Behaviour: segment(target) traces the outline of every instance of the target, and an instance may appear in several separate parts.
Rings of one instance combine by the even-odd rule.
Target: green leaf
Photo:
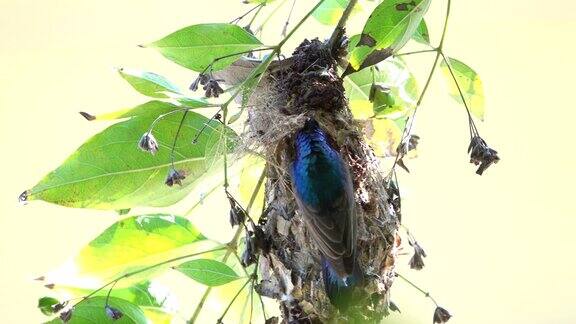
[[[52,307],[57,304],[59,304],[59,300],[52,297],[41,297],[38,302],[38,306],[37,306],[44,315],[50,315],[54,314],[54,311]]]
[[[424,19],[422,19],[416,30],[413,35],[412,38],[416,41],[423,44],[428,45],[430,44],[430,41],[428,29]]]
[[[183,106],[189,108],[203,108],[211,106],[211,104],[207,102],[203,99],[184,97],[177,97],[177,101]]]
[[[182,264],[174,268],[175,269],[192,279],[202,284],[209,286],[218,286],[223,285],[240,278],[230,267],[223,263],[215,260],[207,259],[195,259]]]
[[[368,19],[365,25],[360,39],[357,45],[350,55],[350,65],[345,74],[349,74],[353,72],[375,64],[387,58],[393,53],[403,47],[412,36],[418,27],[423,16],[428,9],[431,0],[416,0],[409,2],[405,0],[392,0],[383,2],[377,6]]]
[[[262,43],[251,34],[237,25],[218,23],[212,24],[201,24],[189,26],[175,32],[149,45],[157,50],[168,59],[180,65],[198,72],[201,72],[212,63],[215,59],[230,55],[231,56],[217,61],[212,67],[214,71],[220,70],[226,67],[238,59],[241,55],[233,55],[261,47]]]
[[[312,16],[318,21],[323,24],[328,25],[336,25],[343,13],[349,2],[349,0],[324,0],[324,2],[313,12]],[[356,6],[355,10],[358,8]]]
[[[106,302],[106,297],[99,296],[90,298],[83,301],[73,308],[71,319],[66,324],[90,324],[94,323],[103,324],[109,323],[120,324],[147,324],[147,320],[142,309],[131,303],[122,299],[111,297],[108,301],[108,305],[122,312],[122,316],[119,320],[114,320],[107,315],[105,310]],[[63,323],[63,321],[57,318],[48,323]]]
[[[46,275],[46,281],[55,284],[55,287],[66,290],[70,287],[86,289],[96,288],[109,281],[117,278],[125,274],[139,270],[179,256],[205,251],[215,244],[209,241],[185,218],[178,216],[163,214],[152,214],[128,217],[115,223],[82,248],[78,254],[69,262],[52,272]],[[150,278],[152,271],[160,272],[170,265],[163,265],[147,271],[140,276],[135,276],[121,280],[117,283],[116,288],[129,287],[145,278]],[[119,295],[137,301],[134,291],[130,289]],[[144,303],[145,306],[158,306],[153,301]],[[135,286],[137,290],[147,289],[147,286]],[[148,298],[145,294],[141,298]]]
[[[26,192],[29,200],[40,200],[70,207],[88,208],[114,210],[130,208],[137,206],[151,206],[158,207],[171,205],[182,199],[200,182],[215,169],[215,165],[221,161],[224,150],[224,140],[227,136],[228,152],[232,151],[237,141],[237,136],[232,130],[218,121],[212,120],[193,112],[188,113],[175,146],[174,167],[187,175],[181,186],[168,187],[165,183],[166,177],[171,167],[170,150],[184,112],[175,113],[167,116],[156,123],[153,133],[159,143],[159,151],[154,155],[140,150],[137,145],[142,135],[147,132],[151,124],[159,114],[180,109],[176,106],[165,102],[152,101],[126,113],[135,117],[114,124],[90,139],[79,148],[59,167],[50,173],[35,186]],[[207,125],[195,144],[191,142],[206,123]]]
[[[348,75],[344,80],[344,84],[350,107],[355,118],[358,119],[365,119],[373,116],[384,117],[395,119],[405,115],[414,108],[418,97],[418,91],[416,79],[402,60],[395,58],[389,58],[378,65],[378,68],[364,69],[358,72]],[[386,100],[382,97],[370,98],[370,94],[373,83],[380,87],[389,89]],[[392,101],[394,105],[389,105]]]
[[[459,60],[447,57],[447,60],[462,91],[463,96],[469,109],[471,114],[483,121],[485,109],[484,94],[482,82],[478,74],[470,67]],[[448,84],[451,97],[460,103],[464,103],[463,102],[454,79],[451,74],[448,66],[445,61],[441,61],[441,68]]]
[[[155,98],[166,98],[171,97],[165,94],[165,92],[180,94],[180,90],[163,76],[150,72],[120,68],[118,71],[121,76],[137,91],[147,96]]]

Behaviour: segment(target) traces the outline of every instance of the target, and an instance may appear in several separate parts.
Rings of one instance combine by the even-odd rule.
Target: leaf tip
[[[96,118],[95,116],[90,114],[86,112],[81,112],[83,111],[79,112],[79,114],[85,118],[86,120],[91,121],[95,120]]]

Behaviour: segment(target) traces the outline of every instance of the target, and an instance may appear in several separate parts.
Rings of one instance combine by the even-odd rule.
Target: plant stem
[[[189,110],[185,110],[179,124],[175,135],[170,154],[171,164],[172,169],[175,169],[174,162],[175,156],[174,154],[176,146],[182,127],[184,123]]]
[[[82,300],[77,303],[72,307],[74,307],[103,289],[111,285],[115,285],[119,281],[133,276],[140,273],[145,272],[154,268],[167,264],[188,258],[204,254],[222,250],[226,249],[228,247],[223,246],[209,250],[181,256],[166,260],[143,268],[132,272],[127,273],[115,279],[110,281],[82,298]]]
[[[402,53],[398,54],[394,54],[395,57],[407,56],[410,55],[424,53],[432,52],[436,52],[438,50],[436,49],[429,49],[425,50],[422,50],[410,52]]]
[[[346,23],[349,17],[357,2],[357,0],[350,0],[348,4],[336,26],[328,42],[328,47],[332,53],[337,42],[342,35],[344,31]]]
[[[438,61],[441,55],[445,60],[442,50],[444,43],[446,35],[449,17],[451,6],[451,0],[448,0],[444,24],[440,42],[438,47],[432,50],[425,50],[428,51],[435,51],[436,55],[431,69],[428,77],[421,93],[416,103],[414,110],[411,117],[408,121],[409,124],[406,125],[403,131],[399,147],[403,144],[405,140],[410,134],[418,108],[422,101],[430,83],[436,68]],[[396,166],[399,159],[401,155],[397,153],[395,160],[392,167],[389,175],[391,175]],[[403,55],[420,53],[426,51],[417,51],[419,52],[408,53]]]
[[[283,36],[281,37],[285,37],[286,35],[289,24],[291,18],[295,7],[296,1],[297,0],[293,0],[291,8],[289,12],[289,14],[284,25],[281,35]]]
[[[194,324],[197,319],[213,287],[207,287],[202,296],[200,301],[197,306],[192,316],[189,321],[189,323]],[[266,165],[253,192],[250,199],[249,203],[246,208],[247,213],[249,212],[252,206],[264,180],[266,175],[267,166]],[[235,248],[239,237],[242,231],[242,227],[239,226],[230,242],[228,244],[228,250],[223,257],[222,262],[226,262],[232,253],[232,249]]]
[[[222,315],[221,315],[217,321],[217,323],[222,323],[222,320],[225,316],[239,295],[249,283],[253,281],[253,278],[249,278],[237,292],[228,305],[225,309]]]
[[[247,27],[250,28],[254,22],[260,12],[261,12],[262,8],[266,5],[262,4],[261,4],[256,12],[248,24]]]
[[[424,296],[432,300],[437,307],[438,305],[438,304],[434,298],[430,295],[430,293],[424,290],[418,286],[416,285],[405,277],[398,273],[395,274],[399,277],[414,288],[424,294]]]
[[[441,52],[442,57],[444,62],[447,67],[450,74],[454,82],[455,83],[461,99],[465,107],[471,127],[470,132],[471,130],[471,137],[478,134],[478,132],[475,125],[473,120],[466,100],[464,96],[460,86],[454,73],[450,63],[447,59],[445,55]]]
[[[255,17],[264,5],[265,4],[261,3],[254,7],[249,10],[240,16],[236,18],[229,22],[229,24],[234,24],[239,22],[245,17],[255,10],[258,9],[254,17]],[[251,24],[247,25],[250,26],[250,25]]]
[[[268,22],[278,11],[288,0],[284,0],[279,3],[265,19],[261,24],[255,31],[255,33],[259,33]]]
[[[297,24],[277,46],[278,50],[283,46],[286,42],[301,26],[313,13],[325,0],[321,0],[300,20]]]
[[[440,52],[443,50],[443,47],[447,30],[448,23],[451,7],[451,0],[447,0],[447,7],[446,11],[444,24],[441,39],[438,48]]]

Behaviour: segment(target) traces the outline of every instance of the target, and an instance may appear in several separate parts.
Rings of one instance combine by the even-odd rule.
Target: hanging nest
[[[390,288],[395,278],[395,267],[400,240],[398,233],[399,222],[386,194],[384,177],[380,169],[378,160],[366,142],[360,125],[353,118],[347,104],[342,80],[337,73],[337,62],[342,56],[333,55],[326,44],[316,39],[303,41],[290,58],[273,62],[249,102],[247,126],[243,134],[243,149],[260,155],[267,160],[265,191],[265,211],[261,218],[261,226],[270,248],[262,252],[258,262],[259,274],[256,289],[261,295],[278,300],[284,323],[366,323],[379,322],[388,313]],[[356,290],[355,303],[344,312],[340,312],[331,304],[324,291],[318,250],[311,241],[295,202],[289,172],[293,157],[294,133],[301,128],[308,117],[313,117],[332,139],[350,168],[354,185],[357,215],[357,242],[358,260],[365,273],[364,286]],[[216,75],[232,85],[239,84],[258,63],[243,59]]]

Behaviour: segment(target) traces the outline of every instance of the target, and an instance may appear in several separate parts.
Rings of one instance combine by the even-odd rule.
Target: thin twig
[[[275,7],[255,31],[255,33],[257,33],[261,32],[263,28],[269,21],[279,10],[288,0],[283,0]]]
[[[429,49],[425,50],[422,50],[410,52],[395,54],[393,55],[396,57],[408,56],[411,55],[423,53],[435,52],[438,50],[436,49]]]
[[[262,3],[254,7],[249,10],[240,16],[236,18],[229,22],[229,24],[234,24],[239,22],[245,17],[255,10],[258,9],[258,11],[266,4]],[[254,15],[256,16],[258,12]]]
[[[73,306],[74,307],[76,306],[97,293],[103,289],[111,285],[115,285],[120,280],[128,278],[140,273],[145,272],[154,268],[167,264],[189,258],[204,254],[222,250],[226,249],[228,247],[223,246],[209,250],[185,255],[177,257],[154,264],[132,272],[127,273],[115,279],[108,282],[99,288],[93,291],[87,295],[83,297],[80,301]]]
[[[207,287],[202,296],[190,320],[188,321],[192,324],[195,323],[213,287]],[[226,262],[232,254],[235,247],[242,231],[242,227],[239,226],[230,242],[228,244],[229,248],[226,252],[221,262]],[[246,211],[249,212],[262,185],[266,175],[267,165],[264,169],[254,190],[252,193],[250,200],[246,208]],[[235,253],[237,258],[238,257],[236,253]]]
[[[171,169],[175,169],[174,161],[175,157],[175,150],[176,146],[182,127],[184,123],[189,110],[187,110],[189,109],[185,110],[178,126],[171,149],[170,155],[171,163]]]
[[[225,316],[237,298],[244,289],[248,284],[249,283],[253,281],[253,278],[249,278],[237,292],[225,309],[222,315],[218,318],[217,323],[222,323],[222,320]]]
[[[282,37],[285,37],[286,35],[290,20],[294,10],[296,2],[296,0],[293,0],[293,2],[290,11],[283,28],[282,33],[281,32]]]
[[[438,304],[434,298],[430,295],[430,293],[424,290],[409,280],[405,277],[398,273],[396,273],[396,275],[417,290],[424,294],[424,296],[432,300],[437,307],[438,305]]]

